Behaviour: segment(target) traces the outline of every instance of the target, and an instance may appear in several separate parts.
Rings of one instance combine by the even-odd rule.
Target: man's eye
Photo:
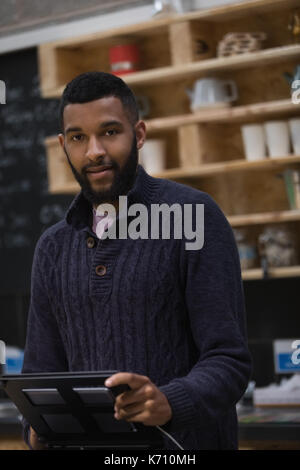
[[[113,136],[117,134],[117,130],[114,129],[110,129],[106,131],[105,135],[109,136]]]
[[[72,135],[71,138],[72,141],[79,141],[83,140],[83,135],[79,134],[75,134],[77,135]]]

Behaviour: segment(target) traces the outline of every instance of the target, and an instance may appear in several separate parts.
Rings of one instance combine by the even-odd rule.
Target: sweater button
[[[102,265],[98,265],[95,270],[97,275],[100,276],[102,276],[106,274],[106,266]]]
[[[92,237],[88,237],[86,241],[87,243],[87,247],[89,248],[93,248],[95,245],[95,239]]]

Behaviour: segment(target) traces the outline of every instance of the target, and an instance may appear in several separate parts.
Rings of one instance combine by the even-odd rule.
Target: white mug
[[[287,121],[289,122],[289,126],[292,144],[294,154],[299,155],[300,155],[300,118],[294,118]]]
[[[151,174],[160,173],[165,169],[166,165],[166,143],[164,139],[149,139],[145,141],[143,146],[139,152],[140,160],[140,164],[143,166],[147,173]]]
[[[288,123],[285,121],[269,121],[264,123],[264,127],[266,135],[268,151],[270,157],[275,158],[281,157],[290,154],[290,141]]]
[[[266,150],[266,146],[265,135],[263,125],[257,124],[249,124],[241,127],[243,142],[244,150],[247,161],[253,161],[263,159],[267,157]]]

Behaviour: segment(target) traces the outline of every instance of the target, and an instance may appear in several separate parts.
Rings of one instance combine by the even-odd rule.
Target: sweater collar
[[[156,178],[149,175],[139,163],[138,163],[135,181],[132,187],[127,194],[128,200],[128,207],[135,203],[141,203],[147,206],[157,200],[159,186],[160,188],[161,178]],[[92,226],[92,206],[80,190],[73,200],[66,214],[65,218],[67,223],[79,229],[83,229]]]

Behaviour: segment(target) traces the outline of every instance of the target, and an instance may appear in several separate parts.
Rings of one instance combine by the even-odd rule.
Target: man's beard
[[[70,166],[75,178],[81,187],[84,197],[93,205],[98,205],[107,202],[116,201],[120,195],[126,195],[133,185],[135,180],[138,162],[138,154],[136,136],[134,135],[133,141],[130,153],[124,166],[121,170],[119,166],[115,161],[110,161],[109,164],[111,165],[114,172],[114,177],[110,189],[103,191],[97,191],[93,190],[86,174],[86,170],[89,167],[84,167],[82,172],[80,173],[75,169],[71,162],[68,154],[65,148],[64,149],[66,155]],[[94,162],[94,166],[104,164],[103,159],[99,159]]]

